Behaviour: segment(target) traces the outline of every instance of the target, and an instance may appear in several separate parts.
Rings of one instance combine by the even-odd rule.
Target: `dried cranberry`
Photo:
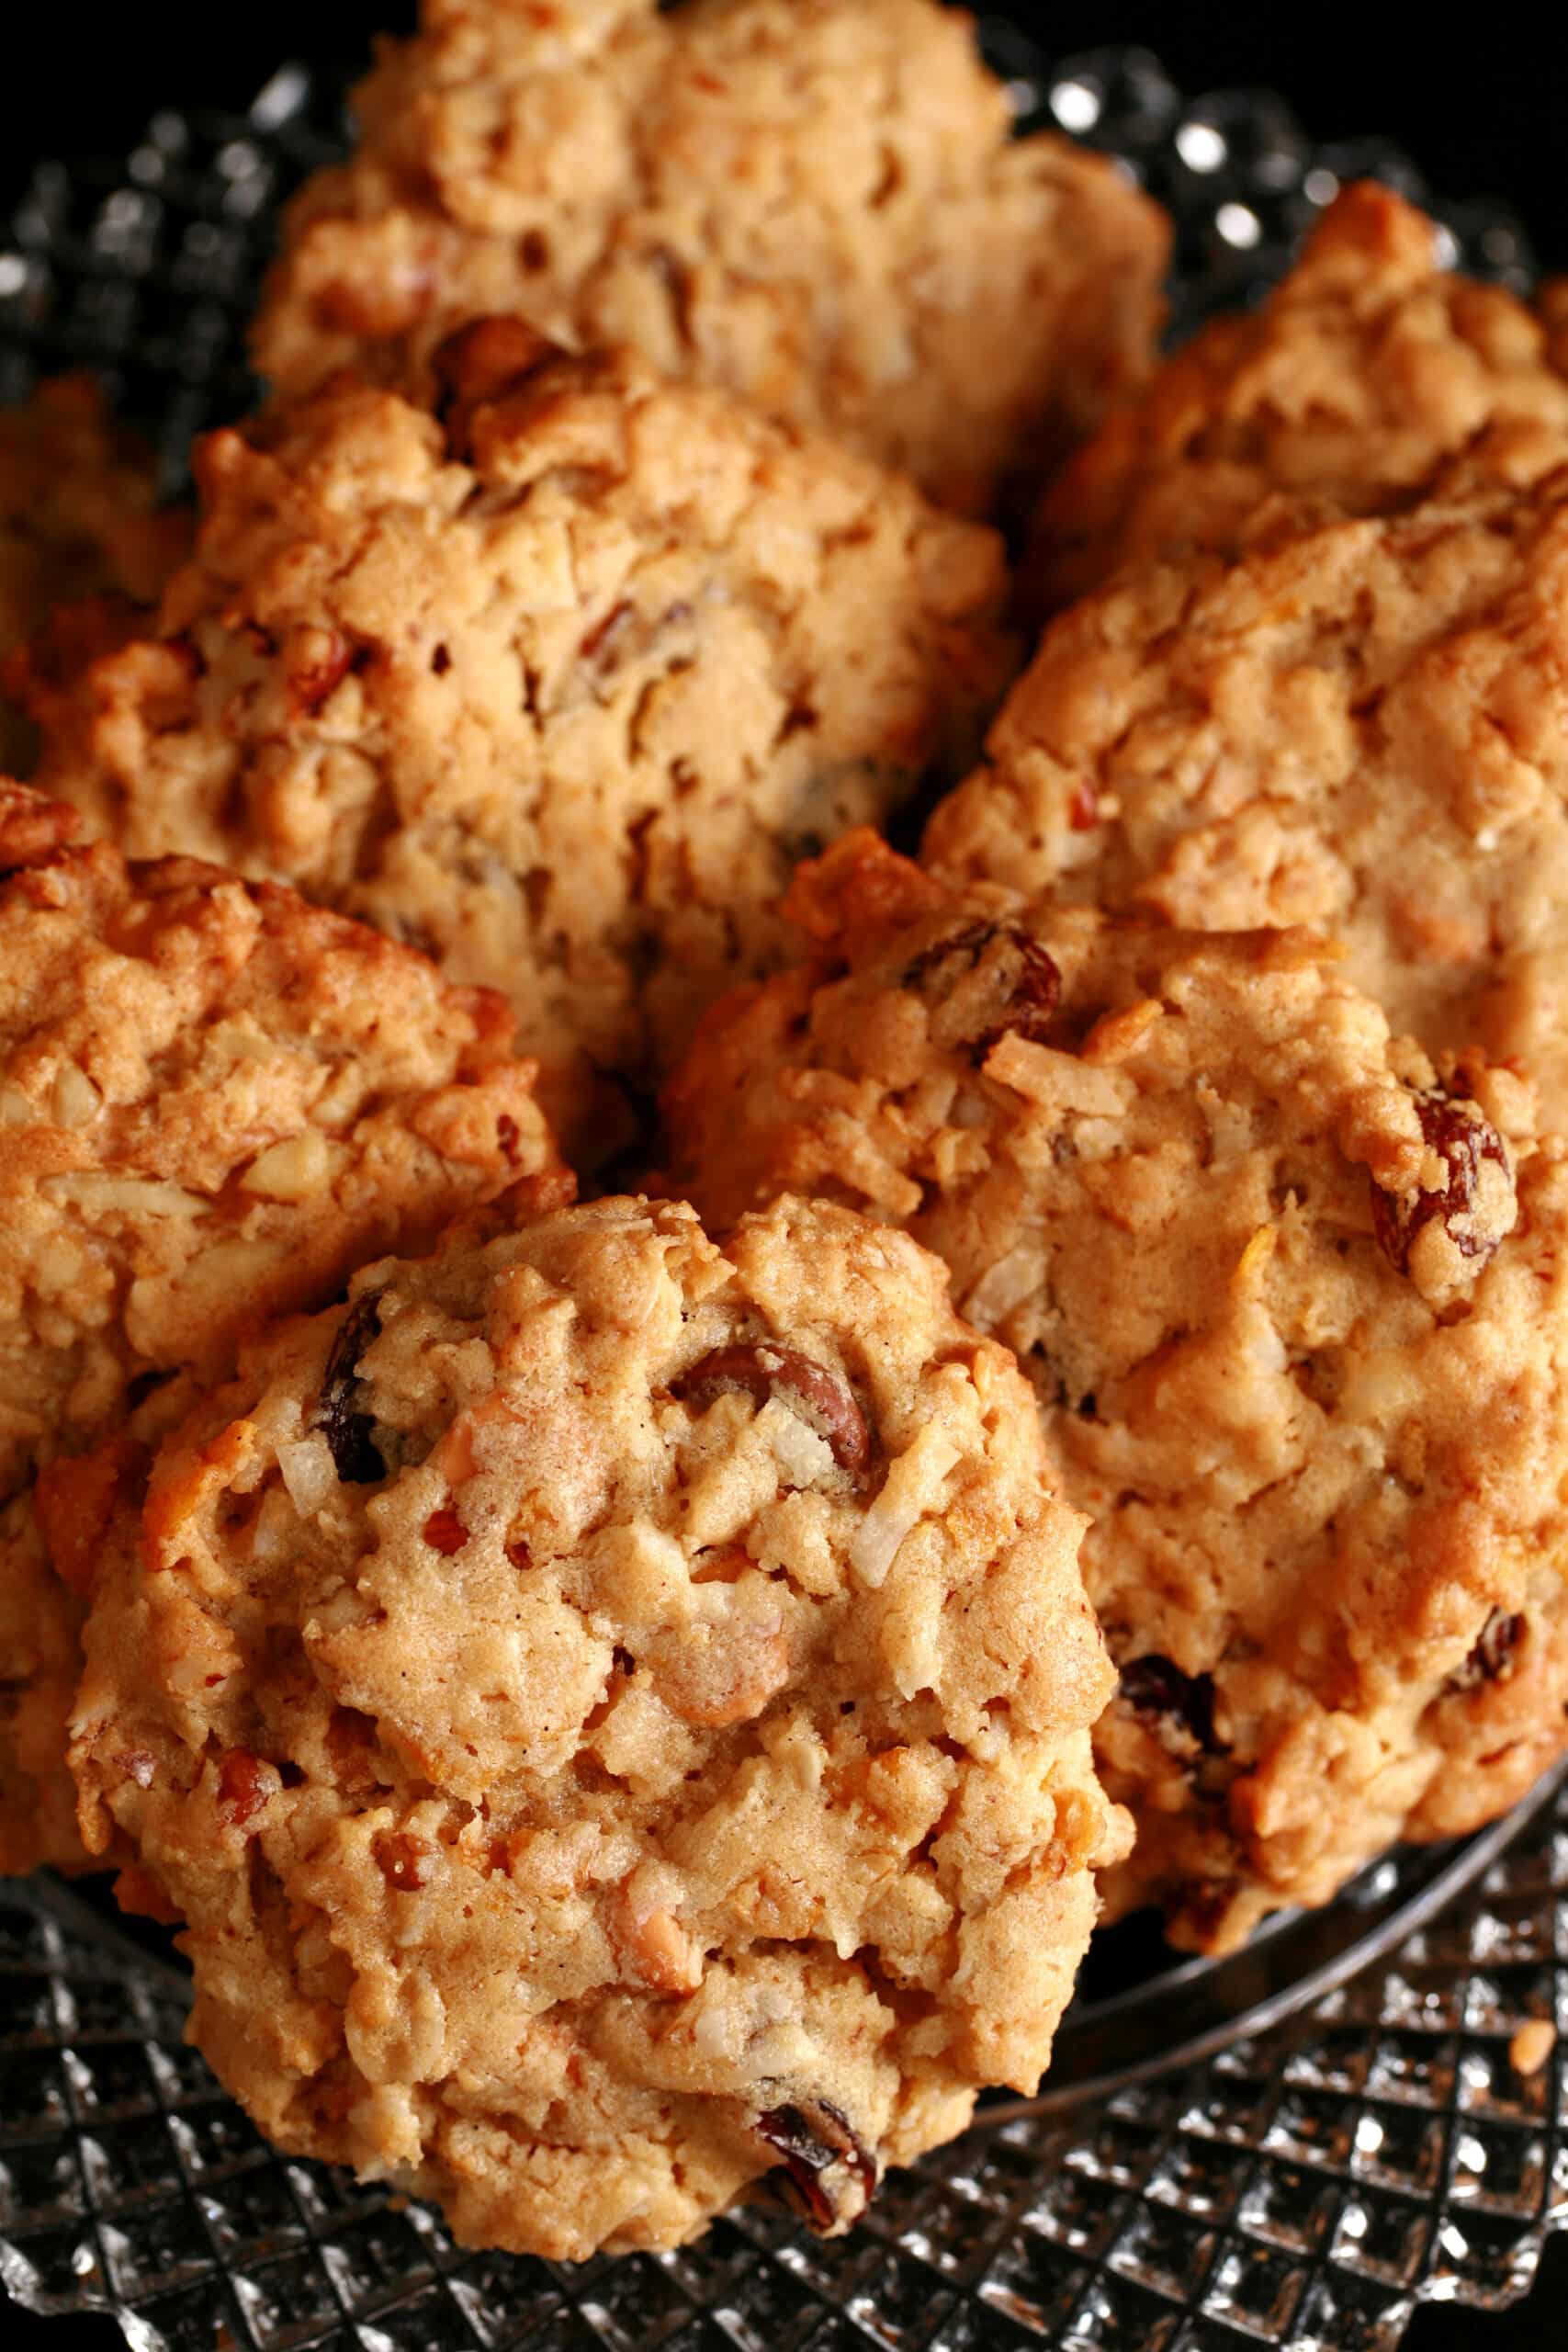
[[[425,1521],[423,1530],[423,1542],[445,1555],[451,1556],[461,1551],[468,1542],[468,1532],[454,1506],[445,1505],[432,1512]]]
[[[1411,1203],[1372,1183],[1371,1199],[1375,1232],[1385,1255],[1399,1272],[1408,1272],[1412,1249],[1420,1231],[1434,1219],[1439,1221],[1461,1254],[1467,1258],[1490,1256],[1497,1244],[1475,1230],[1472,1220],[1483,1163],[1492,1161],[1508,1174],[1509,1163],[1501,1137],[1491,1125],[1449,1096],[1428,1091],[1416,1096],[1416,1106],[1425,1143],[1442,1159],[1448,1173],[1441,1188],[1420,1188]]]
[[[1223,1755],[1229,1752],[1225,1744],[1216,1739],[1213,1720],[1215,1695],[1213,1674],[1205,1672],[1190,1677],[1165,1656],[1150,1654],[1124,1664],[1120,1672],[1120,1697],[1140,1716],[1161,1730],[1169,1725],[1187,1733],[1205,1755]]]
[[[966,970],[974,971],[998,942],[1018,964],[1007,990],[1005,1017],[968,1042],[972,1057],[979,1063],[1004,1035],[1013,1034],[1032,1042],[1045,1043],[1061,995],[1061,974],[1051,955],[1019,926],[976,920],[931,945],[908,964],[901,976],[901,986],[923,989],[928,978],[961,958]]]
[[[859,2216],[874,2194],[878,2181],[875,2159],[860,2140],[841,2110],[825,2099],[777,2107],[758,2115],[753,2127],[759,2136],[781,2155],[807,2222],[815,2233],[825,2235]],[[846,2168],[860,2182],[861,2196],[846,2195],[835,2176]]]
[[[389,1887],[397,1892],[417,1892],[428,1884],[434,1873],[437,1849],[432,1842],[410,1832],[389,1832],[378,1835],[373,1843],[374,1857]]]
[[[225,1753],[219,1769],[218,1811],[230,1826],[243,1828],[265,1804],[273,1790],[265,1766],[254,1755],[241,1748]]]
[[[354,1408],[353,1400],[358,1360],[379,1333],[379,1298],[372,1294],[356,1301],[340,1329],[328,1359],[314,1421],[326,1439],[340,1481],[352,1484],[375,1484],[386,1476],[386,1464],[375,1443],[371,1419]]]
[[[730,1346],[709,1353],[673,1384],[672,1392],[679,1399],[703,1407],[722,1392],[738,1392],[749,1396],[760,1405],[777,1396],[820,1431],[840,1467],[858,1481],[869,1472],[874,1446],[865,1419],[843,1378],[800,1352],[765,1342]]]
[[[1489,1613],[1477,1640],[1462,1666],[1450,1679],[1449,1689],[1468,1691],[1488,1683],[1506,1679],[1516,1670],[1515,1654],[1525,1634],[1525,1617],[1507,1613],[1495,1607]]]

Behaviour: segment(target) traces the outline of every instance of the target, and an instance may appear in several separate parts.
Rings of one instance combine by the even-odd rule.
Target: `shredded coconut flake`
[[[206,1214],[209,1204],[167,1182],[92,1171],[48,1178],[39,1187],[47,1198],[77,1205],[89,1213],[121,1212],[129,1216],[147,1215],[195,1218]]]
[[[321,1435],[312,1433],[298,1441],[278,1444],[276,1453],[282,1478],[296,1510],[303,1516],[312,1516],[325,1504],[338,1482],[329,1446]]]
[[[794,1487],[810,1487],[835,1467],[831,1448],[823,1438],[795,1412],[775,1398],[767,1402],[758,1419],[774,1459],[786,1482]]]
[[[891,1462],[882,1490],[867,1512],[851,1550],[851,1565],[863,1584],[873,1589],[882,1586],[907,1535],[934,1505],[947,1475],[960,1459],[960,1449],[939,1428],[927,1423],[906,1452]]]
[[[982,1330],[991,1331],[1005,1316],[1041,1291],[1043,1276],[1042,1252],[1033,1241],[1019,1244],[986,1270],[964,1300],[961,1312]]]

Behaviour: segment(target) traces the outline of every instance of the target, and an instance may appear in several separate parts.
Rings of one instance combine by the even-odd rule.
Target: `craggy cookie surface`
[[[142,603],[152,602],[186,547],[187,518],[159,510],[151,456],[135,439],[114,426],[96,386],[84,376],[45,383],[20,407],[0,410],[0,659],[17,650],[59,603],[107,593]],[[19,716],[0,699],[0,767],[15,770],[29,754]]]
[[[1568,1740],[1568,1529],[1561,1490],[1568,1414],[1563,1251],[1568,1182],[1560,1145],[1536,1141],[1528,1085],[1470,1057],[1435,1069],[1302,933],[1183,934],[980,888],[953,894],[864,836],[802,873],[794,897],[817,961],[715,1010],[669,1096],[680,1178],[718,1219],[783,1190],[819,1193],[897,1221],[950,1264],[959,1311],[1015,1349],[1035,1385],[1066,1495],[1090,1516],[1085,1577],[1122,1680],[1096,1739],[1108,1788],[1134,1810],[1139,1840],[1110,1902],[1163,1901],[1181,1941],[1224,1948],[1280,1904],[1319,1902],[1398,1836],[1448,1834],[1505,1810]]]
[[[633,344],[666,375],[699,378],[914,475],[941,503],[983,512],[1012,467],[1035,470],[1091,426],[1151,360],[1169,235],[1164,216],[1104,162],[1051,136],[1012,142],[1006,93],[976,59],[968,18],[923,0],[699,0],[661,14],[650,0],[577,0],[550,9],[426,0],[420,37],[389,48],[357,99],[363,141],[350,164],[321,173],[297,199],[254,341],[259,366],[280,385],[298,390],[347,362],[418,387],[434,345],[455,324],[482,311],[517,311],[568,345]]]
[[[163,1447],[142,1511],[115,1523],[97,1587],[73,1752],[89,1841],[127,1834],[189,1923],[197,2040],[271,2139],[436,2197],[461,2238],[564,2256],[676,2242],[779,2165],[819,2229],[848,2225],[881,2171],[961,2129],[982,2084],[1034,2085],[1095,1915],[1091,1866],[1124,1848],[1123,1822],[1095,1785],[1088,1732],[1113,1681],[1075,1565],[1081,1521],[1051,1497],[1032,1395],[1009,1356],[953,1317],[942,1268],[904,1237],[833,1208],[784,1204],[714,1247],[686,1206],[609,1198],[478,1245],[457,1235],[427,1261],[367,1268],[346,1306],[281,1334]]]
[[[239,1335],[265,1314],[328,1300],[365,1257],[431,1238],[449,1216],[528,1177],[565,1179],[533,1093],[533,1065],[513,1057],[511,1018],[499,1000],[446,986],[421,957],[273,886],[253,886],[188,859],[130,866],[109,846],[69,847],[73,815],[17,786],[0,788],[0,1498],[17,1494],[38,1467],[112,1430],[148,1383],[175,1371],[226,1373]],[[53,1676],[47,1697],[28,1657],[28,1613],[62,1622],[36,1631],[51,1659],[69,1655],[75,1606],[13,1510],[0,1615],[22,1646],[0,1657],[0,1748],[12,1702],[61,1725],[74,1675]],[[0,1867],[29,1852],[27,1808],[0,1828]],[[80,1475],[73,1466],[61,1492],[65,1513]]]
[[[990,733],[987,763],[932,815],[923,854],[938,868],[1208,930],[1305,923],[1347,944],[1351,976],[1403,1032],[1435,1051],[1480,1042],[1495,1060],[1518,1057],[1539,1084],[1544,1125],[1568,1125],[1568,469],[1517,488],[1459,468],[1408,514],[1283,528],[1230,563],[1204,554],[1133,568],[1055,622]]]
[[[781,960],[785,934],[773,906],[796,854],[895,805],[928,767],[961,774],[1011,663],[998,621],[1007,575],[995,535],[935,512],[908,485],[825,443],[807,443],[706,389],[660,384],[635,359],[571,360],[517,326],[491,322],[446,348],[443,422],[391,394],[346,382],[207,443],[197,458],[203,514],[197,552],[165,595],[155,636],[107,656],[58,693],[38,681],[43,780],[138,855],[181,848],[280,879],[434,952],[451,976],[508,991],[527,1048],[581,1080],[586,1063],[644,1073],[727,981]]]
[[[1543,296],[1544,322],[1509,292],[1442,268],[1437,226],[1386,188],[1369,183],[1350,187],[1328,210],[1296,266],[1258,311],[1218,319],[1156,370],[1148,386],[1079,451],[1049,490],[1039,513],[1031,571],[1032,599],[1047,609],[1070,602],[1124,563],[1185,548],[1233,552],[1271,497],[1304,498],[1351,514],[1390,512],[1407,504],[1444,461],[1468,452],[1497,468],[1568,459],[1568,368],[1549,339],[1555,305]]]

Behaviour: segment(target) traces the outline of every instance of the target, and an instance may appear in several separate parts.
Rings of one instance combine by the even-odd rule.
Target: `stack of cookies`
[[[1430,224],[1379,188],[1347,190],[1272,303],[1156,365],[1166,222],[1109,164],[1012,125],[964,17],[927,0],[434,0],[362,90],[358,151],[297,198],[254,332],[268,404],[197,451],[195,512],[160,514],[136,451],[79,385],[0,423],[0,608],[12,782],[0,794],[0,1868],[112,1869],[121,1903],[178,1925],[196,1978],[191,2036],[272,2140],[439,2200],[461,2240],[562,2256],[677,2244],[763,2186],[833,2233],[863,2212],[882,2172],[962,2130],[987,2086],[1034,2090],[1096,1918],[1157,1903],[1175,1942],[1220,1952],[1282,1905],[1321,1904],[1394,1839],[1450,1835],[1506,1809],[1568,1736],[1568,385],[1543,312],[1440,271]]]

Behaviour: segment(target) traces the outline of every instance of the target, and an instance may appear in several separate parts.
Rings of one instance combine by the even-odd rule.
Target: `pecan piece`
[[[840,2109],[825,2099],[779,2106],[758,2114],[751,2128],[782,2158],[798,2206],[814,2233],[826,2236],[842,2230],[863,2213],[875,2191],[878,2175],[875,2158],[861,2141]]]
[[[302,632],[299,642],[294,647],[287,678],[291,715],[296,720],[316,717],[350,672],[360,673],[370,663],[371,649],[367,646],[355,649],[339,631],[321,628]]]
[[[1204,1756],[1220,1756],[1229,1751],[1215,1736],[1213,1718],[1215,1694],[1213,1674],[1204,1672],[1190,1677],[1170,1659],[1159,1654],[1148,1654],[1121,1667],[1119,1695],[1177,1754],[1182,1753],[1180,1740],[1184,1734]]]
[[[1045,1043],[1061,995],[1061,973],[1049,953],[1019,926],[977,920],[931,944],[905,967],[899,984],[924,990],[927,980],[960,962],[962,970],[974,972],[999,944],[1002,955],[995,959],[1003,972],[1010,962],[1017,966],[1005,988],[1004,1017],[967,1041],[973,1061],[979,1064],[1002,1036],[1012,1033],[1030,1042]],[[937,989],[939,996],[946,996],[959,975],[951,972],[945,985]]]
[[[1402,1273],[1408,1272],[1413,1246],[1422,1228],[1438,1220],[1463,1258],[1490,1258],[1498,1245],[1497,1238],[1478,1227],[1474,1211],[1483,1166],[1488,1160],[1510,1174],[1510,1165],[1502,1139],[1494,1127],[1464,1102],[1433,1091],[1417,1094],[1416,1104],[1424,1141],[1444,1164],[1447,1177],[1439,1187],[1418,1189],[1412,1203],[1372,1183],[1371,1199],[1375,1234],[1389,1261]]]
[[[0,778],[0,882],[19,871],[46,863],[69,845],[79,831],[81,820],[76,811],[31,792],[28,788]]]
[[[374,1442],[373,1424],[369,1417],[355,1409],[353,1400],[358,1360],[379,1333],[379,1297],[371,1294],[355,1302],[339,1331],[329,1355],[313,1424],[323,1433],[341,1482],[354,1484],[375,1484],[386,1476],[386,1464]]]
[[[718,1349],[703,1358],[672,1385],[672,1395],[702,1410],[721,1393],[741,1393],[760,1406],[776,1396],[826,1441],[838,1465],[857,1481],[863,1479],[871,1467],[873,1446],[868,1423],[844,1379],[799,1351],[763,1341]]]
[[[1525,1634],[1525,1618],[1519,1614],[1511,1614],[1495,1607],[1489,1612],[1478,1638],[1462,1666],[1450,1678],[1447,1687],[1450,1691],[1468,1691],[1488,1683],[1507,1679],[1516,1669],[1515,1654]]]
[[[462,462],[472,459],[473,427],[479,411],[523,389],[545,368],[568,357],[562,348],[519,319],[491,316],[472,320],[446,338],[434,352],[432,364],[441,390],[435,412],[446,434],[450,456]]]

